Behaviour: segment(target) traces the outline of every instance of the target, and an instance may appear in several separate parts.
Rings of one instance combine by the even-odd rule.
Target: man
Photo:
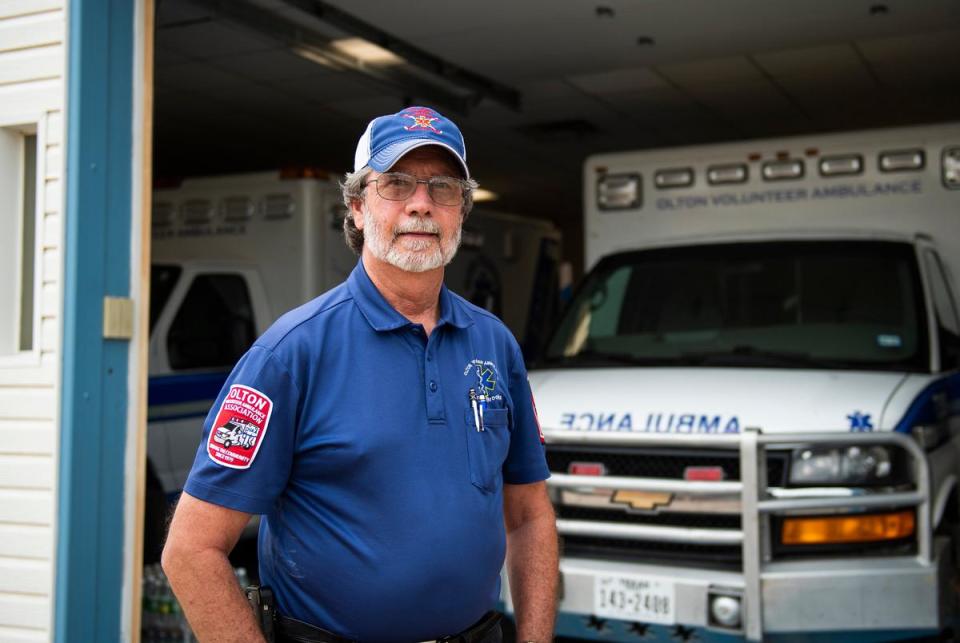
[[[163,557],[164,569],[200,641],[260,641],[262,636],[226,559],[251,514],[263,514],[258,546],[261,581],[276,594],[281,641],[350,641],[500,640],[500,627],[491,611],[498,599],[500,571],[505,554],[520,641],[550,641],[555,611],[558,554],[554,518],[544,481],[549,474],[519,345],[498,319],[443,287],[444,267],[457,252],[463,220],[472,205],[470,178],[462,136],[454,123],[433,110],[415,107],[372,120],[357,147],[354,170],[344,183],[346,238],[361,259],[348,281],[279,319],[237,364],[205,422],[203,441],[172,522]]]

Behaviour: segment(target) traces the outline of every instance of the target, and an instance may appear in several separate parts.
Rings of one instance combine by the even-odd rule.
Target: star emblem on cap
[[[406,126],[403,128],[407,131],[418,129],[428,129],[437,134],[442,134],[442,131],[435,128],[432,123],[440,119],[423,114],[403,114],[404,117],[412,119],[414,121],[412,125]]]

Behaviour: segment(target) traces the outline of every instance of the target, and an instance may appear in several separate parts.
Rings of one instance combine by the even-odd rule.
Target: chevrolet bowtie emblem
[[[632,509],[641,510],[651,510],[657,507],[669,505],[673,498],[673,494],[660,492],[649,492],[630,490],[617,490],[613,495],[611,502],[617,504],[628,504]]]

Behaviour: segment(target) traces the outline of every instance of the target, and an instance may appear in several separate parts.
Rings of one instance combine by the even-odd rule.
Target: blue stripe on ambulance
[[[918,394],[894,429],[898,432],[909,433],[913,427],[918,425],[933,424],[942,419],[944,413],[948,416],[960,414],[960,372],[956,372],[939,379],[931,383]]]
[[[148,421],[172,420],[206,416],[229,374],[227,370],[218,372],[160,376],[150,378],[148,385]]]

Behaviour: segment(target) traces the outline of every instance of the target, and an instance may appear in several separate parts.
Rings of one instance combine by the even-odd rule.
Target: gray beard
[[[461,226],[457,227],[455,234],[450,238],[439,237],[439,245],[434,239],[412,242],[408,239],[400,242],[397,235],[404,232],[425,232],[440,235],[440,227],[430,219],[416,218],[397,228],[388,230],[364,202],[364,244],[376,258],[404,271],[418,273],[433,270],[447,265],[453,260],[461,242]]]

